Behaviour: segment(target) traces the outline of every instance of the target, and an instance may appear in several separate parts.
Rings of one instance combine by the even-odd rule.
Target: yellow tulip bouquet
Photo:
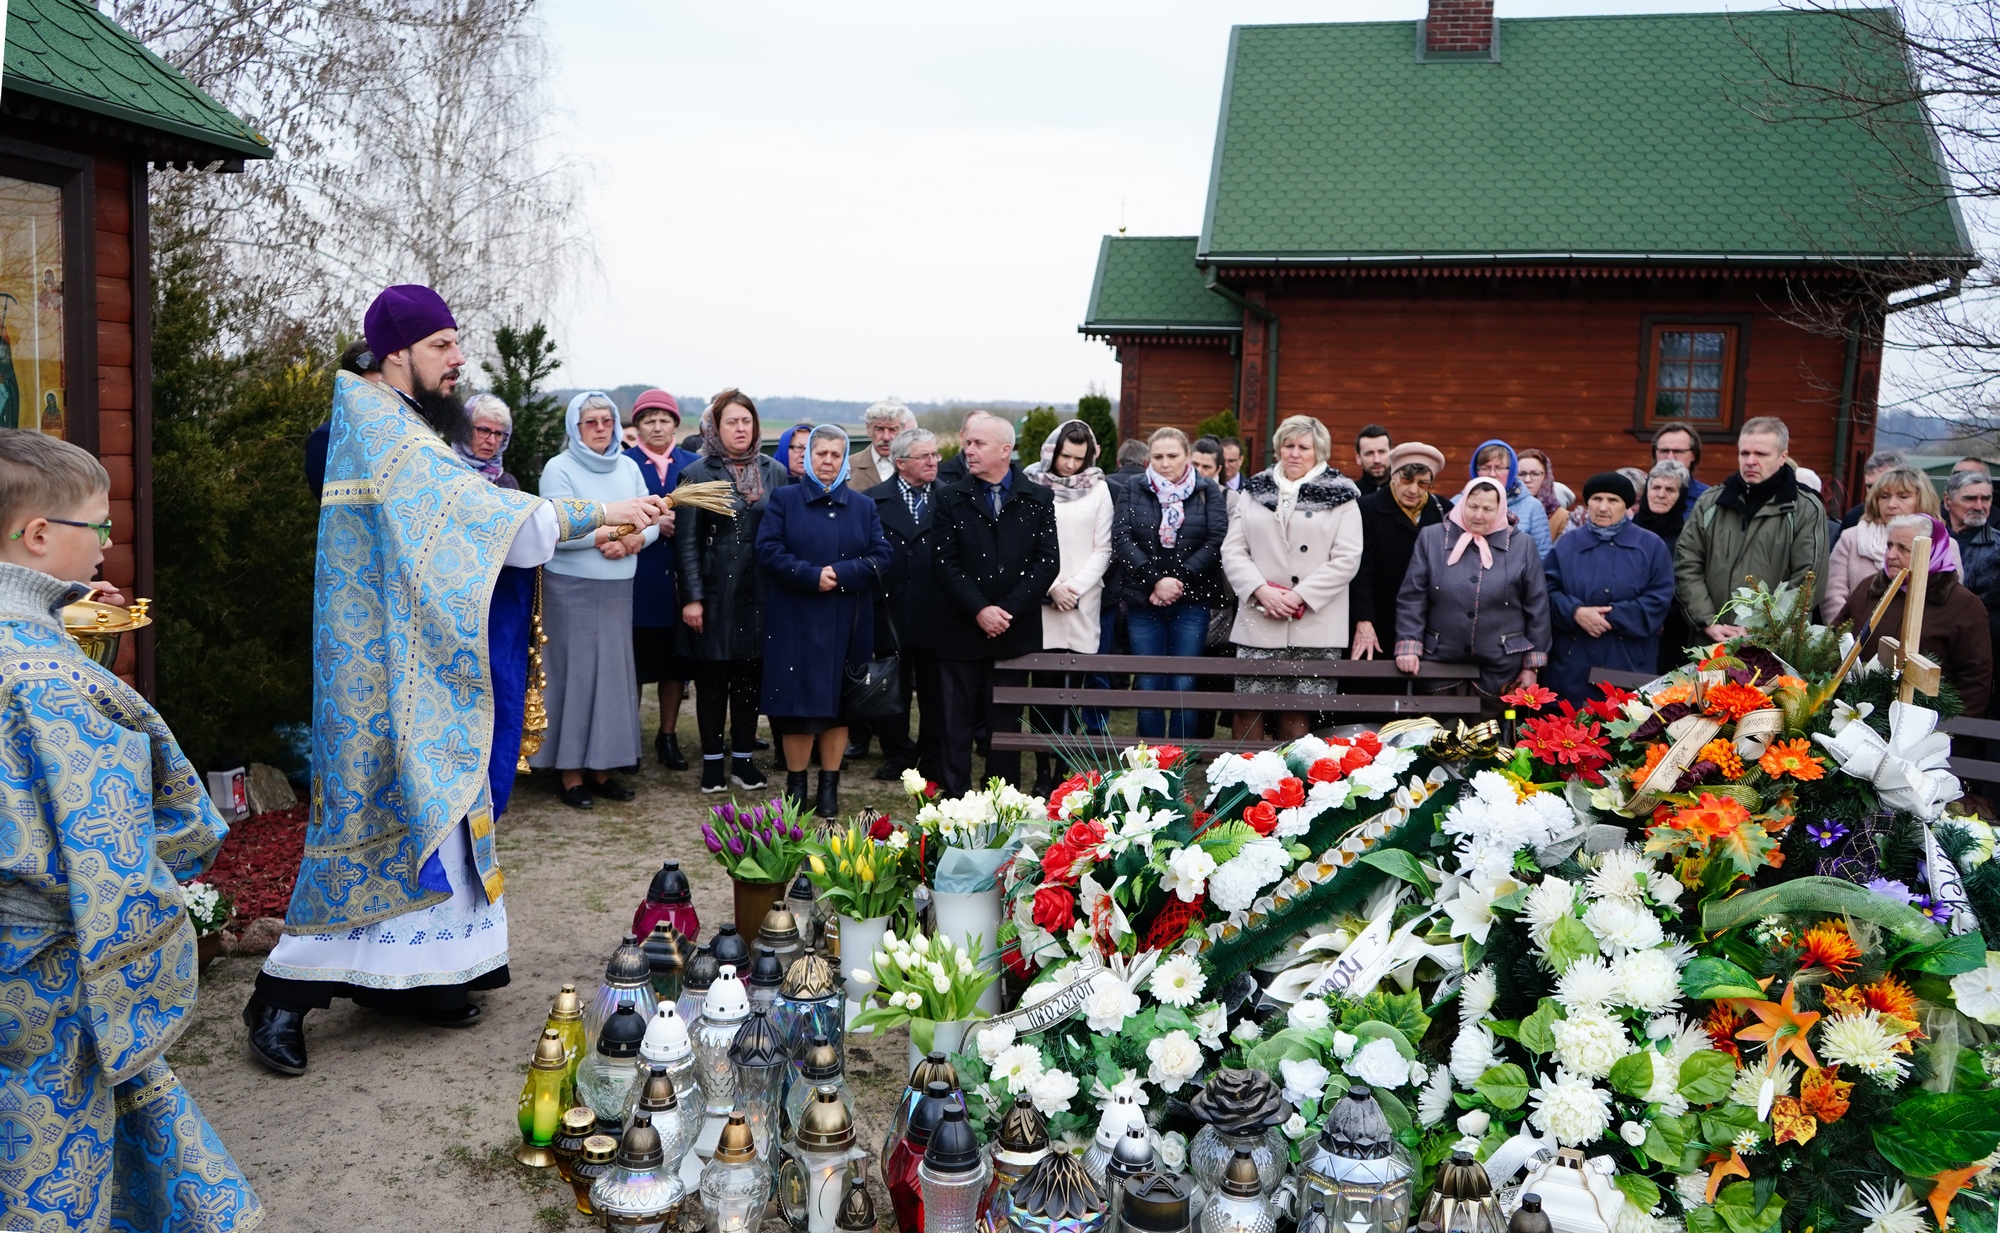
[[[807,844],[809,877],[822,896],[842,916],[862,920],[888,916],[908,903],[917,856],[908,832],[884,817],[871,823],[851,822],[845,830],[834,830]]]

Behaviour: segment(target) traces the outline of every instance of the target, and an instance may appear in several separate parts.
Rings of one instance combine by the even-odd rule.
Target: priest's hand
[[[647,496],[642,498],[630,498],[604,504],[605,525],[629,524],[639,530],[652,526],[664,510],[662,503],[658,497]]]

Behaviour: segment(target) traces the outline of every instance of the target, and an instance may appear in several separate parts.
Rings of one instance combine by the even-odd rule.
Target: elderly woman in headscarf
[[[1559,538],[1544,564],[1554,643],[1543,683],[1564,699],[1580,706],[1590,698],[1589,672],[1593,667],[1640,673],[1655,671],[1660,633],[1675,596],[1672,557],[1659,537],[1636,524],[1627,514],[1639,500],[1628,478],[1616,471],[1593,475],[1583,486],[1582,530]]]
[[[1052,490],[1060,548],[1059,571],[1048,592],[1042,617],[1043,649],[1098,654],[1101,640],[1100,614],[1104,597],[1104,583],[1111,560],[1114,502],[1098,462],[1099,446],[1087,423],[1073,418],[1060,424],[1043,442],[1039,461],[1024,469],[1025,478]],[[1065,772],[1056,755],[1038,751],[1033,795],[1046,797]],[[1028,718],[1035,731],[1071,731],[1071,710],[1064,708],[1057,723],[1043,708],[1034,708]],[[1068,673],[1038,674],[1035,684],[1082,685]]]
[[[1551,457],[1543,450],[1530,448],[1519,451],[1517,462],[1518,479],[1523,489],[1541,505],[1548,522],[1551,541],[1559,538],[1570,523],[1568,506],[1574,499],[1565,486],[1556,481]]]
[[[1503,514],[1511,514],[1518,529],[1532,541],[1538,555],[1546,555],[1552,544],[1548,519],[1539,498],[1528,492],[1519,479],[1517,454],[1505,440],[1489,439],[1475,450],[1471,464],[1471,477],[1492,479],[1501,487],[1506,499]],[[1459,500],[1471,491],[1469,487],[1461,492]]]
[[[805,808],[809,764],[816,741],[821,764],[815,807],[823,820],[838,817],[838,785],[849,730],[841,699],[847,665],[866,663],[873,655],[873,601],[886,576],[892,555],[874,501],[849,490],[848,435],[842,427],[821,424],[808,435],[806,469],[801,481],[774,492],[756,538],[757,561],[765,582],[764,672],[761,700],[785,759],[787,798]]]
[[[1396,663],[1403,672],[1415,674],[1423,661],[1474,665],[1479,669],[1478,688],[1495,712],[1498,696],[1512,687],[1535,684],[1537,670],[1546,664],[1551,641],[1548,599],[1541,561],[1526,534],[1509,523],[1505,489],[1495,477],[1477,476],[1466,487],[1445,521],[1420,531],[1397,603]]]
[[[481,393],[466,401],[466,412],[472,426],[470,441],[454,443],[454,450],[470,466],[498,487],[519,490],[519,481],[504,469],[503,458],[511,439],[512,424],[511,411],[503,400],[491,393]]]
[[[604,527],[590,537],[561,543],[543,573],[542,596],[548,728],[542,746],[529,760],[531,768],[559,771],[561,801],[576,809],[592,809],[596,795],[623,802],[634,798],[633,790],[612,778],[611,771],[638,763],[641,752],[636,674],[632,642],[633,586],[638,554],[658,537],[656,528]],[[585,391],[572,398],[566,412],[567,447],[544,466],[539,493],[546,498],[606,502],[647,497],[647,486],[635,462],[624,454],[617,405],[602,391]]]
[[[779,436],[773,456],[785,470],[789,481],[798,481],[803,477],[806,467],[807,439],[813,428],[810,424],[801,423],[787,429]]]
[[[773,494],[790,482],[781,463],[760,453],[761,429],[754,401],[733,387],[716,395],[701,418],[702,456],[681,472],[682,483],[722,480],[732,485],[733,518],[696,508],[683,509],[674,539],[678,560],[676,579],[681,608],[683,654],[695,661],[696,711],[703,755],[702,792],[726,792],[732,783],[746,791],[764,788],[768,782],[753,759],[763,670],[764,583],[755,563],[757,533]],[[728,745],[724,740],[725,719],[729,728]]]
[[[1240,659],[1340,659],[1350,639],[1349,589],[1360,567],[1364,544],[1357,486],[1328,465],[1332,439],[1323,422],[1298,414],[1283,421],[1273,434],[1274,466],[1245,480],[1222,549],[1223,570],[1239,602],[1230,636]],[[1250,708],[1260,694],[1328,695],[1338,691],[1333,677],[1237,677],[1236,690],[1247,705],[1234,713],[1233,732],[1239,741],[1260,727],[1264,711]],[[1301,710],[1277,712],[1278,738],[1295,740],[1309,731],[1309,715]]]
[[[1929,514],[1911,513],[1894,516],[1885,524],[1884,567],[1850,593],[1838,619],[1852,622],[1855,635],[1862,640],[1862,661],[1873,661],[1883,635],[1901,637],[1908,596],[1908,581],[1903,583],[1879,620],[1870,627],[1869,620],[1896,576],[1911,565],[1916,538],[1930,536],[1929,572],[1918,651],[1940,667],[1942,677],[1957,689],[1966,715],[1985,715],[1991,691],[1994,651],[1984,603],[1960,581],[1956,547],[1944,522]]]

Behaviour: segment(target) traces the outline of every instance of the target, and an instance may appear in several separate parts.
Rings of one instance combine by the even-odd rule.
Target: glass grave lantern
[[[690,1036],[673,1003],[663,1003],[648,1028],[639,1048],[641,1065],[664,1070],[672,1081],[687,1143],[690,1148],[699,1135],[706,1111],[706,1100],[699,1083],[698,1064]],[[636,1090],[632,1107],[636,1108]]]
[[[590,1203],[590,1194],[596,1180],[607,1174],[615,1164],[619,1143],[618,1138],[603,1134],[592,1134],[584,1139],[581,1152],[572,1170],[571,1182],[577,1210],[584,1215],[594,1215],[595,1211]]]
[[[1224,1068],[1189,1102],[1193,1113],[1206,1124],[1189,1145],[1189,1168],[1205,1195],[1219,1192],[1223,1176],[1238,1146],[1248,1151],[1258,1168],[1265,1194],[1274,1193],[1285,1174],[1290,1149],[1279,1127],[1292,1113],[1275,1083],[1263,1071]]]
[[[1120,1233],[1191,1233],[1195,1213],[1188,1186],[1188,1178],[1161,1172],[1147,1172],[1127,1180],[1119,1204],[1123,1223]]]
[[[666,860],[652,879],[645,897],[635,913],[632,925],[632,932],[642,938],[649,937],[659,923],[668,923],[680,937],[691,941],[699,936],[700,924],[692,900],[690,883],[677,860]]]
[[[772,1172],[758,1154],[750,1127],[741,1114],[731,1114],[719,1137],[716,1150],[701,1172],[700,1200],[707,1217],[707,1233],[758,1233],[771,1191]]]
[[[1456,1151],[1439,1168],[1435,1183],[1422,1208],[1421,1221],[1434,1224],[1441,1233],[1506,1233],[1507,1225],[1486,1170],[1469,1152]]]
[[[747,984],[752,1011],[760,1010],[768,1012],[775,1007],[778,993],[785,979],[785,970],[773,948],[760,945]]]
[[[681,1163],[691,1145],[672,1080],[664,1068],[642,1067],[625,1124],[627,1133],[640,1117],[646,1117],[659,1138],[664,1155],[663,1169],[678,1174]]]
[[[723,923],[710,943],[712,951],[718,964],[734,966],[740,975],[748,975],[753,953],[748,941],[739,931],[735,923]]]
[[[1144,1124],[1137,1104],[1129,1093],[1120,1092],[1103,1108],[1091,1144],[1082,1158],[1086,1171],[1102,1190],[1107,1188],[1106,1169],[1114,1150],[1130,1126],[1136,1122]]]
[[[1004,1227],[1024,1233],[1105,1233],[1109,1207],[1101,1190],[1084,1169],[1080,1157],[1058,1150],[1042,1158],[1011,1191],[1009,1225]]]
[[[701,1017],[704,1002],[713,983],[719,977],[719,965],[713,956],[711,947],[705,944],[696,948],[684,967],[681,979],[681,991],[675,1005],[682,1021],[692,1027]]]
[[[692,1031],[692,1042],[697,1058],[697,1076],[704,1095],[705,1113],[709,1119],[725,1118],[736,1109],[735,1073],[728,1054],[738,1031],[750,1015],[747,996],[732,966],[725,965],[708,993],[701,1018]]]
[[[952,1098],[928,1145],[917,1173],[922,1194],[925,1233],[975,1233],[978,1223],[978,1211],[992,1168],[969,1122],[962,1098]]]
[[[919,1170],[933,1134],[939,1124],[955,1090],[939,1080],[932,1080],[909,1119],[905,1132],[897,1144],[893,1155],[885,1162],[883,1179],[899,1228],[922,1229],[926,1227]]]
[[[1013,1104],[1003,1116],[996,1133],[992,1153],[993,1175],[980,1206],[981,1227],[989,1233],[1006,1227],[1011,1201],[1011,1191],[1051,1150],[1045,1119],[1025,1092],[1016,1094]]]
[[[531,1168],[548,1168],[556,1163],[552,1146],[561,1129],[564,1111],[563,1092],[567,1063],[565,1045],[557,1030],[545,1029],[537,1043],[530,1070],[518,1103],[518,1119],[523,1143],[515,1150],[515,1160]]]
[[[833,1233],[845,1195],[850,1164],[857,1154],[855,1128],[851,1110],[831,1086],[817,1088],[799,1120],[795,1136],[786,1149],[778,1169],[777,1188],[781,1210],[796,1233]]]
[[[618,1233],[661,1233],[685,1199],[685,1187],[678,1174],[667,1167],[662,1141],[647,1115],[641,1114],[624,1136],[611,1169],[592,1183],[590,1198],[592,1209],[602,1218],[606,1229]]]
[[[593,1042],[585,1035],[583,1003],[574,983],[564,983],[552,1003],[544,1030],[556,1030],[564,1043],[566,1062],[563,1091],[566,1108],[575,1106],[575,1078],[577,1069]]]
[[[803,866],[791,884],[783,901],[785,907],[792,915],[802,945],[808,948],[818,947],[823,943],[825,914],[816,889]]]
[[[621,1004],[633,1006],[643,1022],[649,1022],[657,1010],[657,998],[651,989],[651,969],[637,936],[628,934],[607,962],[603,981],[585,1008],[584,1023],[585,1039],[594,1041],[617,1006]]]
[[[812,950],[808,950],[791,964],[779,989],[773,1013],[781,1037],[794,1058],[799,1060],[815,1037],[825,1036],[844,1060],[845,1000],[844,985],[831,963]]]
[[[804,951],[801,931],[793,914],[782,899],[768,911],[759,927],[756,942],[757,947],[768,947],[774,951],[783,970],[788,970]]]
[[[1107,1198],[1109,1227],[1114,1231],[1123,1229],[1122,1207],[1125,1183],[1137,1176],[1153,1171],[1157,1165],[1157,1156],[1143,1120],[1135,1120],[1118,1142],[1106,1167],[1104,1188]]]
[[[1201,1215],[1202,1233],[1275,1233],[1277,1223],[1271,1199],[1262,1189],[1261,1172],[1249,1146],[1238,1143],[1226,1165],[1220,1185],[1204,1205]]]
[[[780,1104],[790,1059],[764,1010],[753,1005],[749,1018],[741,1024],[728,1051],[734,1074],[736,1107],[751,1128],[759,1154],[767,1160],[775,1160],[774,1149]]]
[[[648,961],[652,988],[662,1003],[675,1003],[680,995],[683,974],[689,955],[686,942],[669,923],[661,921],[641,944]]]
[[[640,1044],[645,1034],[645,1024],[630,1004],[620,1003],[599,1034],[594,1052],[579,1068],[577,1083],[578,1099],[596,1115],[598,1132],[615,1137],[621,1133],[626,1102],[638,1072]]]
[[[865,1154],[855,1160],[846,1181],[846,1192],[837,1217],[835,1227],[840,1233],[876,1233],[878,1226],[877,1210],[868,1189],[866,1178],[867,1159]]]
[[[1370,1087],[1357,1083],[1329,1109],[1322,1135],[1301,1155],[1302,1202],[1322,1201],[1332,1227],[1355,1233],[1404,1233],[1411,1217],[1414,1164],[1408,1152],[1398,1143]]]
[[[855,1109],[854,1096],[845,1081],[842,1059],[830,1042],[822,1036],[813,1039],[796,1065],[796,1072],[788,1081],[784,1094],[781,1121],[781,1142],[789,1141],[797,1132],[806,1108],[821,1087],[831,1088],[847,1109],[852,1120]]]
[[[911,1119],[933,1081],[945,1082],[948,1091],[959,1087],[957,1072],[945,1052],[933,1050],[913,1067],[905,1090],[892,1114],[890,1127],[884,1142],[880,1159],[883,1163],[885,1186],[888,1182],[887,1171],[898,1146],[904,1137]]]

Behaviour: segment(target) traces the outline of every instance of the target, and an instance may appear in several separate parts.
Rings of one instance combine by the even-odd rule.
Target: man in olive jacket
[[[982,714],[990,718],[990,733],[1018,732],[1022,707],[993,704],[994,686],[1026,685],[1027,673],[994,669],[994,662],[1042,650],[1041,606],[1060,569],[1060,551],[1053,499],[1048,489],[1029,480],[1010,460],[1016,433],[1011,423],[996,416],[976,413],[960,431],[966,475],[939,492],[931,545],[937,582],[947,601],[938,616],[938,668],[941,681],[943,797],[955,797],[971,789],[971,748]],[[1020,751],[994,749],[987,759],[987,772],[1020,784]]]
[[[1721,610],[1736,588],[1759,583],[1774,587],[1784,581],[1803,588],[1813,576],[1806,602],[1816,604],[1824,582],[1829,553],[1826,513],[1817,495],[1797,482],[1795,467],[1788,458],[1788,427],[1776,417],[1757,417],[1745,422],[1738,439],[1739,472],[1701,494],[1690,511],[1675,548],[1676,593],[1690,626],[1718,641],[1743,634],[1743,626],[1726,622]]]

